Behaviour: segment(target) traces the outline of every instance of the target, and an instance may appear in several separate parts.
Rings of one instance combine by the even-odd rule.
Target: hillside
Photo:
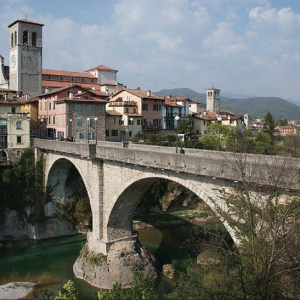
[[[221,102],[220,104],[221,108],[225,108],[233,111],[241,115],[245,113],[249,113],[252,118],[263,118],[269,111],[275,119],[300,119],[300,107],[293,104],[281,98],[277,97],[256,97],[244,99],[236,99],[224,97],[221,97]],[[205,103],[205,94],[197,92],[187,88],[180,88],[178,89],[165,89],[157,92],[157,94],[166,96],[171,95],[180,97],[185,96],[190,98],[195,99],[202,103]]]

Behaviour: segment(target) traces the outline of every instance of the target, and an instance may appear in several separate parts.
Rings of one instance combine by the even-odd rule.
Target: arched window
[[[32,35],[32,46],[36,46],[37,44],[36,32],[33,32]]]
[[[16,30],[14,36],[15,34],[15,37],[14,44],[17,45],[17,33]]]
[[[14,41],[13,43],[14,37],[13,32],[11,35],[11,47],[15,46],[14,45]]]
[[[23,33],[23,43],[24,45],[28,45],[28,33],[29,32],[25,31]]]

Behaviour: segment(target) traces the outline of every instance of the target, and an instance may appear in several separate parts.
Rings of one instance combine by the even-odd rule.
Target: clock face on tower
[[[16,59],[15,55],[12,55],[11,61],[12,65],[13,70],[16,66]]]

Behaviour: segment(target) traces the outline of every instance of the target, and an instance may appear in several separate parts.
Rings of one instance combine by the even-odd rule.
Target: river
[[[84,281],[75,279],[72,269],[73,264],[78,256],[81,249],[86,241],[85,235],[76,235],[37,241],[30,240],[22,241],[6,242],[4,247],[0,251],[0,276],[1,284],[13,281],[31,281],[41,283],[50,290],[56,293],[68,279],[74,280],[80,296],[79,299],[97,299],[97,289],[84,282]],[[139,230],[139,239],[155,256],[161,269],[163,264],[168,264],[173,262],[178,269],[184,270],[188,258],[195,259],[196,255],[195,251],[191,248],[183,246],[186,240],[191,234],[192,225],[183,225],[175,227],[158,229],[154,228]],[[172,284],[164,279],[160,279],[157,284],[157,291],[160,296],[170,292],[173,288]]]

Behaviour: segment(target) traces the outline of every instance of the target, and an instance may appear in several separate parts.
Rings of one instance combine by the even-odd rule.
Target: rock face
[[[13,283],[9,283],[0,286],[0,299],[22,299],[28,295],[33,289],[36,284],[37,283],[25,282],[11,282]]]
[[[164,276],[169,279],[174,279],[175,275],[175,267],[171,264],[165,264],[167,265],[163,265],[163,269],[162,270],[163,276]]]
[[[156,258],[143,246],[139,243],[134,241],[122,241],[112,245],[109,250],[107,256],[100,254],[96,254],[90,251],[87,245],[83,248],[73,267],[73,270],[76,277],[84,280],[97,287],[105,289],[111,289],[113,284],[119,282],[123,288],[130,288],[133,284],[133,271],[140,271],[144,274],[151,273],[157,278]]]

